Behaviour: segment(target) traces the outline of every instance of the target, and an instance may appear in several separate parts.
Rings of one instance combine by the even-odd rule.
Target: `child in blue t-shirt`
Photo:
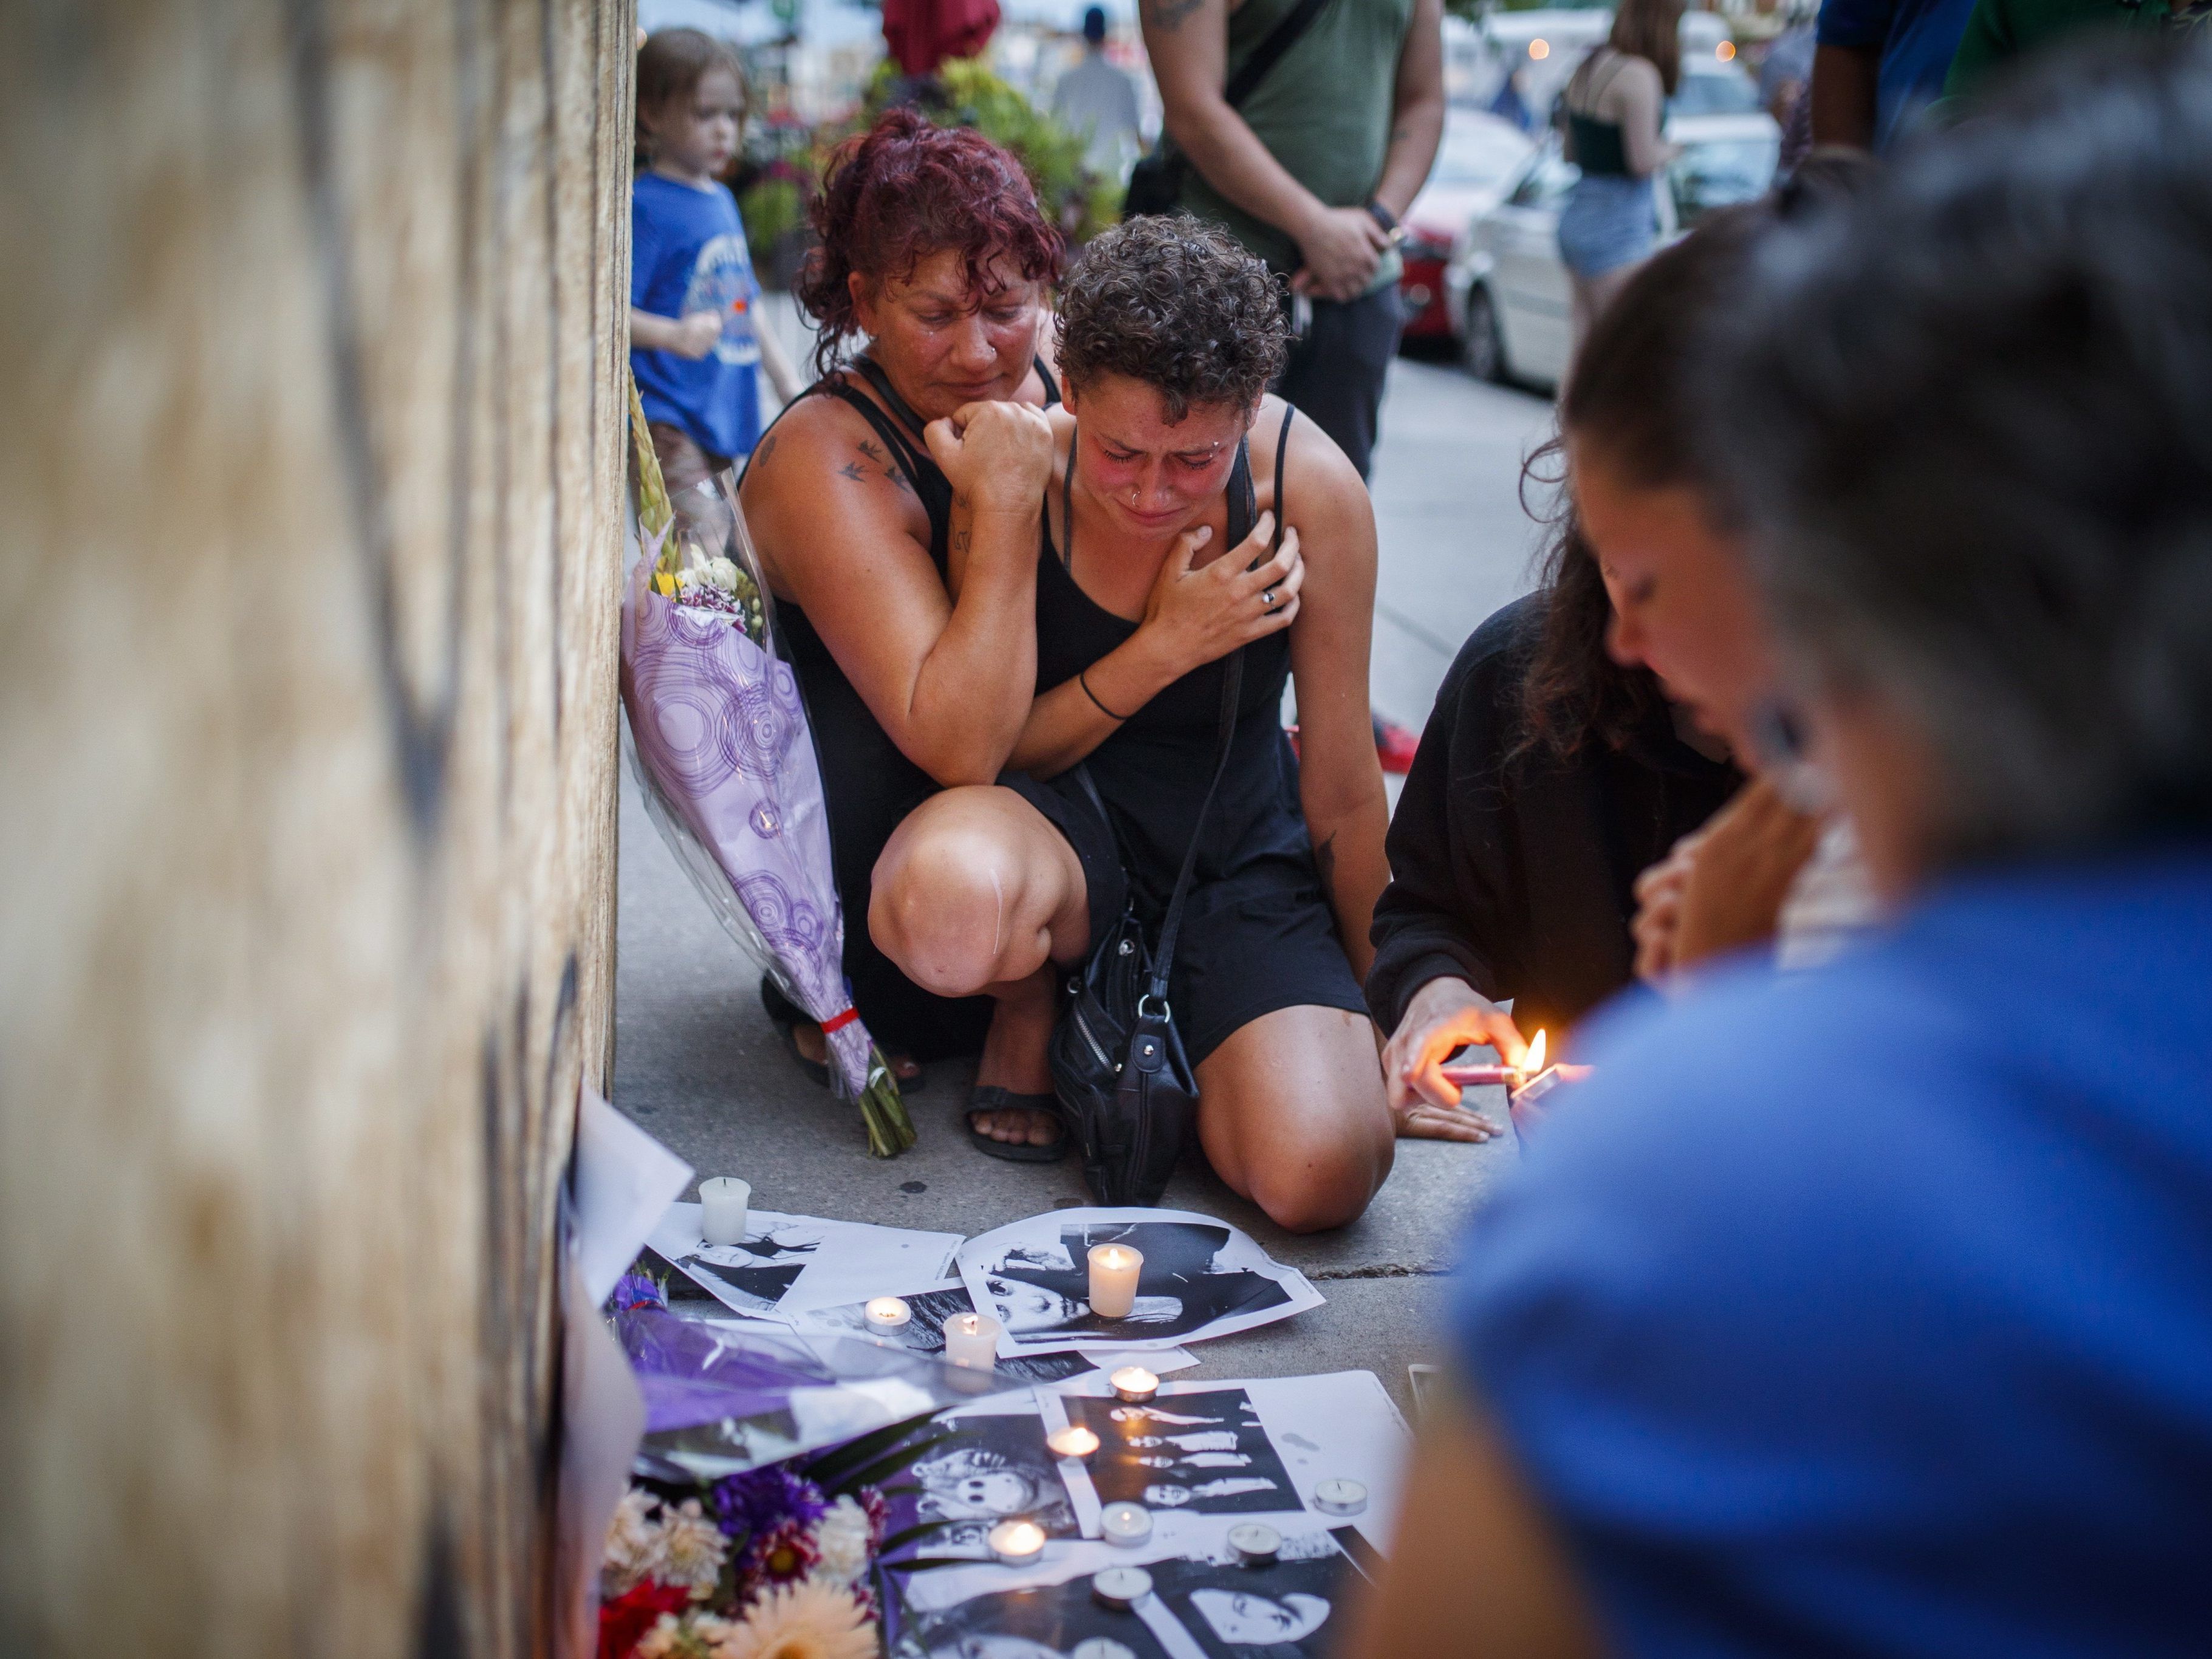
[[[640,49],[636,115],[639,149],[647,164],[633,185],[632,368],[664,476],[672,492],[690,487],[751,451],[763,427],[758,371],[765,363],[779,396],[787,400],[796,392],[790,367],[769,331],[756,326],[760,295],[735,198],[717,177],[736,154],[744,103],[741,69],[732,48],[696,29],[656,32]]]

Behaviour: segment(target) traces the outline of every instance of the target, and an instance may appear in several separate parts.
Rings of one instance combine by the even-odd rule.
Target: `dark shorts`
[[[1270,859],[1218,880],[1194,882],[1169,978],[1172,1014],[1191,1064],[1197,1066],[1241,1026],[1288,1006],[1317,1006],[1367,1015],[1364,994],[1337,938],[1334,917],[1310,858],[1302,869],[1289,859]],[[1084,870],[1092,929],[1119,918],[1128,903],[1130,889],[1111,828],[1072,773],[1042,784],[1018,773],[1000,779],[1042,812],[1074,851]],[[1158,916],[1145,915],[1148,933],[1156,933]]]

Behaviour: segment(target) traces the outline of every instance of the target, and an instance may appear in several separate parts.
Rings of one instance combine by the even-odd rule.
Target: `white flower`
[[[720,1575],[728,1544],[716,1523],[704,1516],[698,1499],[686,1499],[681,1505],[665,1509],[661,1535],[662,1567],[656,1576],[665,1584],[686,1588],[697,1598],[712,1592]]]
[[[609,1529],[602,1569],[603,1594],[610,1598],[621,1595],[644,1579],[658,1576],[664,1566],[664,1534],[653,1517],[658,1501],[648,1492],[634,1487],[621,1499]]]
[[[851,1496],[842,1496],[817,1522],[813,1539],[821,1558],[811,1576],[817,1580],[843,1585],[854,1583],[865,1573],[868,1566],[871,1530],[868,1516]]]
[[[701,1654],[717,1654],[738,1628],[733,1622],[703,1612],[688,1612],[681,1616],[664,1613],[633,1650],[636,1659],[697,1659]]]
[[[738,568],[733,560],[726,556],[716,556],[707,562],[706,572],[708,579],[726,593],[735,594],[738,584]]]

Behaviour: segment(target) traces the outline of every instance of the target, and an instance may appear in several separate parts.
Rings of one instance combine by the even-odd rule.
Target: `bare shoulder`
[[[1340,527],[1351,520],[1371,526],[1371,507],[1365,485],[1356,468],[1328,434],[1301,411],[1292,416],[1286,432],[1283,417],[1288,405],[1271,393],[1264,398],[1249,442],[1255,489],[1263,508],[1272,509],[1279,441],[1285,446],[1282,467],[1287,515],[1293,525]]]
[[[781,556],[786,549],[805,548],[809,566],[836,562],[842,549],[862,552],[868,543],[908,542],[918,544],[925,559],[932,532],[927,514],[899,460],[871,422],[842,398],[820,393],[795,401],[754,450],[741,496],[756,541],[780,592],[796,573]],[[838,524],[839,536],[823,536],[824,521]]]

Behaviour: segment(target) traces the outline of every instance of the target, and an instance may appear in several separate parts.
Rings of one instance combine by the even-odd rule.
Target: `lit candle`
[[[1101,1534],[1108,1542],[1121,1547],[1132,1547],[1143,1544],[1150,1538],[1152,1528],[1152,1517],[1144,1505],[1133,1502],[1118,1502],[1104,1506],[1101,1517]]]
[[[1276,1561],[1282,1545],[1282,1534],[1273,1527],[1260,1522],[1245,1522],[1231,1528],[1226,1537],[1242,1563],[1249,1566],[1270,1565]]]
[[[1086,1459],[1097,1452],[1101,1443],[1097,1434],[1084,1425],[1071,1425],[1048,1437],[1048,1445],[1056,1456],[1064,1459]]]
[[[1000,1322],[989,1316],[972,1311],[954,1316],[944,1322],[945,1357],[955,1365],[988,1369],[994,1366],[1001,1328]]]
[[[886,1334],[896,1331],[910,1323],[911,1313],[907,1304],[901,1297],[887,1296],[872,1298],[865,1306],[865,1320],[867,1329],[872,1333]]]
[[[1047,1538],[1042,1528],[1029,1520],[1006,1520],[995,1524],[987,1534],[987,1542],[995,1559],[1011,1565],[1024,1565],[1036,1561],[1042,1552]]]
[[[1364,1512],[1368,1498],[1367,1487],[1358,1480],[1342,1478],[1322,1480],[1315,1488],[1315,1506],[1323,1513],[1336,1516],[1352,1516]]]
[[[1115,1612],[1128,1612],[1153,1589],[1152,1575],[1140,1567],[1111,1567],[1096,1574],[1091,1580],[1092,1598],[1101,1606]]]
[[[702,1212],[702,1237],[708,1246],[728,1246],[741,1243],[745,1237],[750,1188],[748,1182],[734,1177],[715,1177],[701,1182],[699,1190]]]
[[[1142,1253],[1127,1245],[1109,1243],[1092,1247],[1088,1253],[1090,1306],[1092,1312],[1102,1318],[1116,1319],[1127,1318],[1133,1310],[1143,1259]]]
[[[1159,1384],[1158,1376],[1148,1370],[1138,1365],[1128,1365],[1110,1373],[1109,1380],[1117,1396],[1123,1401],[1137,1403],[1148,1403],[1155,1398]]]

